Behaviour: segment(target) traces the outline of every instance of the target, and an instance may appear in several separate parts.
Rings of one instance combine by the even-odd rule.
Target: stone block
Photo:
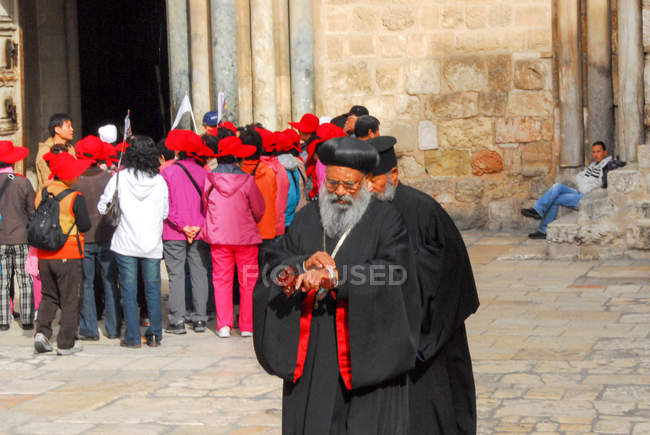
[[[520,59],[515,61],[514,66],[514,84],[515,88],[525,90],[539,90],[546,89],[549,83],[550,71],[550,62],[546,59]]]
[[[428,43],[427,49],[430,56],[440,56],[447,55],[451,53],[455,50],[455,39],[453,31],[440,31],[429,34]]]
[[[624,167],[608,173],[608,193],[613,194],[626,194],[634,191],[641,187],[641,177],[639,171],[633,168]]]
[[[371,33],[378,29],[379,17],[379,12],[377,8],[363,6],[361,7],[355,7],[350,15],[352,30],[367,33]]]
[[[449,29],[454,29],[458,28],[462,26],[464,22],[464,11],[462,6],[452,5],[442,7],[440,14],[440,19],[441,27]]]
[[[543,27],[548,26],[550,29],[551,23],[551,4],[546,5],[528,5],[516,6],[514,12],[514,22],[515,26],[528,28]]]
[[[503,171],[503,160],[499,153],[489,150],[483,150],[472,153],[471,160],[472,174],[476,176],[481,176],[485,174],[491,174],[498,173]]]
[[[555,126],[553,118],[543,119],[541,126],[542,140],[548,141],[552,141],[554,137],[554,130]]]
[[[349,52],[351,56],[375,56],[375,46],[373,38],[369,38],[364,36],[353,36],[348,38]]]
[[[398,116],[405,115],[406,117],[418,119],[421,118],[422,106],[419,96],[403,95],[396,95],[396,111],[398,114]]]
[[[512,86],[512,59],[510,55],[497,55],[487,57],[488,75],[488,83],[489,89],[494,90],[509,91]]]
[[[490,6],[488,14],[488,25],[491,27],[508,27],[512,22],[512,8],[510,4],[504,3],[501,3]]]
[[[486,224],[487,220],[487,211],[485,207],[478,203],[472,204],[465,204],[451,203],[445,205],[445,209],[452,219],[459,230],[464,230],[480,228]]]
[[[522,170],[522,176],[529,177],[544,176],[548,174],[552,163],[551,144],[547,142],[540,141],[536,142],[527,143],[521,146]]]
[[[509,148],[502,150],[505,172],[507,174],[513,176],[517,176],[521,175],[521,154],[517,143],[517,147]]]
[[[580,246],[580,254],[579,259],[589,261],[593,260],[615,258],[620,257],[625,253],[626,249],[625,242],[617,241],[615,243],[601,244],[602,245],[589,244]]]
[[[579,202],[578,223],[583,224],[591,222],[615,217],[617,212],[616,206],[611,198],[607,194],[606,190],[602,189],[596,189],[583,197]]]
[[[491,148],[493,144],[492,120],[489,118],[473,118],[465,120],[442,121],[438,123],[439,144],[441,148]]]
[[[650,250],[650,219],[643,219],[636,222],[632,225],[628,226],[626,233],[626,240],[628,247],[637,249]]]
[[[528,30],[527,35],[527,45],[528,49],[538,51],[542,51],[545,56],[551,51],[552,45],[552,33],[550,29],[551,27],[549,22],[548,28],[532,29]]]
[[[442,75],[448,88],[452,91],[478,91],[487,89],[488,82],[487,65],[484,58],[477,56],[464,56],[462,57],[454,57],[446,59],[442,68]]]
[[[511,52],[520,51],[526,48],[527,33],[525,29],[515,29],[509,28],[503,30],[502,41],[502,48]]]
[[[407,51],[407,39],[405,35],[398,34],[394,35],[386,36],[381,36],[379,39],[380,48],[382,56],[389,58],[403,57],[405,52]]]
[[[520,228],[519,202],[512,198],[507,198],[505,199],[491,201],[488,205],[488,217],[487,226],[489,230],[496,231]]]
[[[346,39],[338,37],[328,37],[327,44],[327,59],[331,61],[335,61],[344,60],[345,50],[347,43]]]
[[[468,118],[478,115],[478,92],[454,92],[456,93],[431,95],[424,98],[424,115],[428,118],[432,117],[439,118]]]
[[[368,95],[372,93],[372,87],[370,81],[370,72],[366,63],[356,61],[353,63],[333,66],[328,69],[328,81],[330,84],[328,91],[328,95],[344,95],[348,96],[361,95]]]
[[[411,151],[417,148],[418,139],[417,134],[417,125],[415,121],[393,121],[391,122],[382,123],[381,128],[381,133],[387,135],[395,137],[401,151]]]
[[[551,91],[532,91],[514,90],[509,93],[507,113],[511,116],[522,116],[545,117],[551,116],[553,111],[553,99]]]
[[[412,179],[413,180],[427,176],[427,174],[424,167],[417,162],[414,157],[407,155],[398,158],[398,165],[399,175],[400,181],[408,182],[412,183]],[[398,146],[399,149],[399,143]]]
[[[480,201],[483,195],[484,187],[482,181],[474,178],[466,178],[456,183],[456,188],[455,199],[459,201],[468,203],[472,203]]]
[[[415,15],[414,17],[413,9],[404,7],[403,8],[391,7],[386,10],[382,16],[381,20],[384,27],[385,28],[390,31],[399,31],[407,29],[411,27],[415,24]]]
[[[644,169],[650,169],[650,145],[646,144],[637,146],[637,157],[639,168]]]
[[[440,10],[439,6],[435,5],[424,5],[419,8],[419,20],[420,26],[422,30],[428,30],[435,29],[439,28],[440,24]]]
[[[487,26],[488,16],[488,8],[484,6],[478,5],[476,6],[467,6],[465,13],[465,24],[468,29],[474,29],[483,28]]]
[[[548,257],[555,260],[573,260],[578,258],[580,254],[580,247],[577,245],[569,243],[548,243]]]
[[[555,243],[574,243],[578,232],[579,227],[577,223],[577,213],[572,213],[554,221],[547,226],[547,241]]]
[[[454,200],[455,183],[452,177],[434,177],[430,176],[425,178],[412,182],[413,187],[424,192],[434,198],[441,203],[448,203]]]
[[[458,51],[472,53],[482,51],[490,51],[499,49],[501,44],[500,43],[498,31],[497,33],[492,30],[476,30],[456,34],[456,48]]]
[[[507,104],[507,92],[501,91],[489,91],[480,93],[478,101],[478,109],[480,114],[486,116],[501,117],[505,116]]]
[[[469,175],[470,171],[470,158],[469,151],[465,150],[449,149],[443,149],[441,150],[433,150],[425,151],[425,165],[429,173],[434,176],[458,176]]]
[[[410,94],[436,94],[440,92],[440,65],[439,61],[431,59],[425,60],[414,60],[410,62],[407,77],[407,92]]]
[[[650,201],[643,201],[638,204],[637,205],[639,213],[642,217],[646,219],[650,219]]]
[[[433,122],[426,120],[419,122],[418,127],[418,139],[419,149],[424,150],[438,149],[438,140],[437,127]]]
[[[422,58],[427,57],[427,48],[428,35],[423,33],[416,34],[412,34],[408,35],[407,41],[407,45],[406,54],[408,58]]]
[[[578,244],[607,245],[620,238],[622,234],[618,226],[610,223],[591,223],[593,224],[580,225],[577,233],[575,239]]]
[[[538,141],[542,139],[541,122],[537,120],[527,117],[515,117],[511,118],[496,118],[496,143],[506,143],[529,142]]]
[[[377,88],[383,93],[395,93],[402,88],[402,78],[403,76],[401,63],[396,63],[394,64],[380,64],[376,69],[375,77]]]
[[[327,28],[329,32],[345,32],[349,31],[349,27],[347,14],[341,11],[330,11],[327,16]]]

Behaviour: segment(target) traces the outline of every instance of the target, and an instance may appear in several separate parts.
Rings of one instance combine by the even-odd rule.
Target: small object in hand
[[[275,283],[282,288],[283,293],[288,297],[292,296],[296,291],[295,287],[296,281],[298,275],[296,270],[292,266],[288,266],[284,269],[276,276]]]

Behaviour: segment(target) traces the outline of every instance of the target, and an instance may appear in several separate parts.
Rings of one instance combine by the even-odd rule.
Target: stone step
[[[638,163],[628,163],[626,166],[609,172],[607,176],[608,180],[608,184],[607,191],[609,195],[617,198],[624,194],[629,194],[641,189],[643,187],[642,176]]]
[[[626,242],[628,247],[631,248],[643,250],[650,250],[650,218],[644,218],[636,221],[628,225],[626,233]]]
[[[614,217],[617,212],[616,206],[612,198],[608,194],[607,190],[603,189],[596,189],[583,197],[579,203],[578,218],[578,222],[582,224],[587,223],[593,220],[601,220],[599,219]]]
[[[637,147],[637,158],[640,169],[650,170],[650,144],[645,144]]]
[[[547,241],[555,243],[574,243],[577,235],[579,226],[577,222],[578,218],[578,213],[570,213],[554,221],[547,226]]]

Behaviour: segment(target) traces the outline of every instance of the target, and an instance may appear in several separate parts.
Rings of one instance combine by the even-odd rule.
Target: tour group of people
[[[283,433],[345,434],[476,433],[476,399],[465,321],[480,305],[470,263],[462,237],[448,214],[433,198],[400,182],[394,137],[380,135],[380,123],[364,106],[353,106],[347,113],[325,120],[308,113],[282,131],[271,131],[256,123],[238,127],[210,111],[203,117],[204,134],[174,128],[159,143],[146,136],[121,132],[111,123],[72,145],[74,130],[69,115],[53,114],[48,125],[50,137],[40,144],[36,158],[37,189],[12,166],[28,156],[28,148],[0,141],[0,334],[14,324],[12,311],[19,312],[21,328],[34,331],[34,352],[69,355],[83,350],[82,341],[100,340],[99,317],[103,318],[103,335],[127,348],[160,347],[164,334],[204,333],[211,305],[216,309],[216,335],[225,338],[238,326],[240,337],[251,337],[259,363],[269,373],[283,378]],[[169,295],[163,312],[160,267],[163,259],[169,278]],[[59,310],[60,318],[55,347],[52,325]],[[235,323],[233,296],[239,295],[239,314]]]

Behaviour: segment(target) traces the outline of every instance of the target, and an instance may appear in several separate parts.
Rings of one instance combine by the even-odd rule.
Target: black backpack
[[[72,230],[76,225],[76,219],[67,234],[63,232],[60,223],[60,208],[59,204],[62,199],[76,190],[70,189],[66,189],[57,195],[48,192],[47,188],[43,188],[41,201],[37,208],[35,213],[28,226],[27,238],[30,245],[39,249],[51,251],[56,251],[62,248]],[[78,234],[77,235],[77,241],[80,245]]]

